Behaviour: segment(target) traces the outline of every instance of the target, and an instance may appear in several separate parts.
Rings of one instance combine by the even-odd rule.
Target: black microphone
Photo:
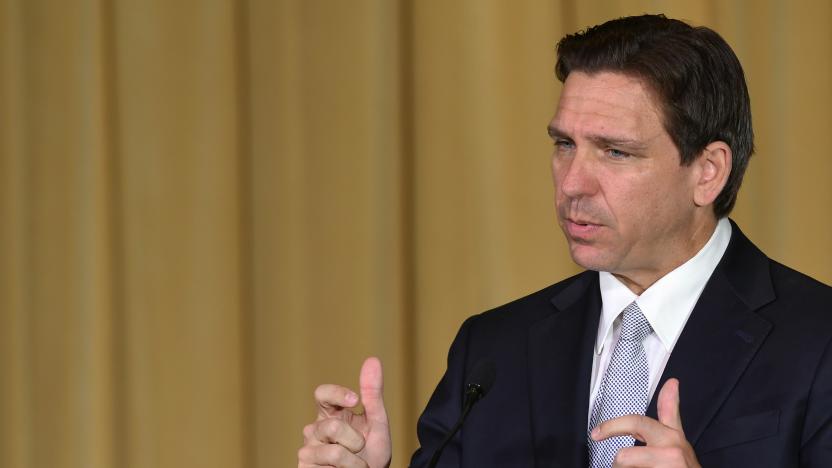
[[[469,375],[465,387],[464,400],[462,412],[459,419],[434,453],[428,465],[428,468],[434,468],[438,462],[442,452],[448,443],[458,431],[475,403],[485,397],[493,385],[496,375],[496,367],[493,361],[482,359],[477,361]]]

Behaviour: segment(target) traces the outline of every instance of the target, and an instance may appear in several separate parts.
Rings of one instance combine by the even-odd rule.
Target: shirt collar
[[[708,241],[696,255],[661,278],[638,296],[612,274],[608,272],[599,272],[600,290],[602,298],[602,313],[596,341],[596,351],[599,355],[611,338],[613,323],[626,306],[632,302],[636,302],[667,351],[671,351],[708,280],[722,257],[730,240],[732,228],[727,218],[721,218]]]

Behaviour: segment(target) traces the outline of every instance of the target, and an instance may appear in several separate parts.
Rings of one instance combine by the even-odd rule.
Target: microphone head
[[[486,359],[481,359],[476,362],[468,376],[466,383],[465,390],[466,395],[474,398],[477,400],[483,398],[489,391],[493,385],[496,377],[496,366],[493,361]]]

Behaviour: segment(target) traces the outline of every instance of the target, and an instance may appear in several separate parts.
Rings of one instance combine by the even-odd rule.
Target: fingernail
[[[358,396],[354,393],[352,392],[348,392],[345,398],[347,403],[350,404],[356,404],[358,401]]]
[[[591,437],[596,441],[600,433],[600,431],[599,427],[596,427],[592,429],[591,433]]]

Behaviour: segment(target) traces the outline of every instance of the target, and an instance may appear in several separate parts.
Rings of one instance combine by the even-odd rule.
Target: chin
[[[575,244],[574,243],[570,245],[570,255],[573,261],[579,266],[588,270],[599,271],[611,271],[612,265],[608,258],[603,253],[592,247],[587,245]]]

